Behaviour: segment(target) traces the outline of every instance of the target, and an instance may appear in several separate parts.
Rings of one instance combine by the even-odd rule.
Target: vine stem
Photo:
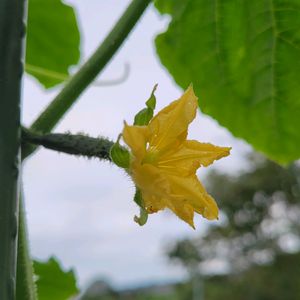
[[[76,101],[81,94],[93,81],[109,62],[113,56],[117,51],[140,18],[147,7],[152,0],[133,0],[112,30],[95,52],[87,61],[66,83],[64,87],[60,92],[36,120],[32,125],[31,129],[37,132],[44,133],[49,133],[69,109]],[[27,235],[25,212],[22,208],[20,211],[20,219],[23,221],[19,223],[20,238],[19,236],[18,271],[18,278],[22,278],[18,295],[28,296],[22,299],[34,300],[36,298],[33,277],[33,271],[30,259],[30,254]],[[22,149],[22,159],[24,159],[34,152],[36,145],[26,144]],[[9,3],[14,3],[14,1],[6,0],[0,2]],[[2,279],[0,275],[0,292],[2,289]],[[0,14],[2,18],[2,10],[0,5]],[[9,299],[0,297],[1,300]]]
[[[17,248],[19,184],[20,158],[20,100],[21,82],[23,71],[23,39],[25,30],[24,17],[24,12],[25,0],[2,0],[0,3],[0,106],[0,300],[7,300],[15,299],[16,267]]]
[[[49,105],[33,123],[30,129],[36,132],[45,133],[50,132],[68,110],[75,102],[81,94],[104,68],[108,63],[120,47],[151,1],[152,0],[133,0],[124,13],[100,46],[96,50],[93,54],[79,70],[79,71],[72,76],[65,86]],[[27,145],[22,154],[24,159],[34,151],[36,147]]]
[[[22,128],[22,144],[27,143],[36,145],[40,145],[46,148],[68,154],[87,157],[88,158],[96,158],[104,160],[111,161],[110,151],[114,144],[113,142],[105,138],[101,137],[96,138],[92,137],[82,134],[58,133],[51,133],[43,135],[35,133],[27,129]]]

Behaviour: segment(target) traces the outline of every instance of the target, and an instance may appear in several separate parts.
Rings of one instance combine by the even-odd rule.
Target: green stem
[[[28,239],[27,230],[26,217],[24,205],[24,198],[22,190],[20,194],[19,217],[19,227],[18,248],[17,271],[17,281],[16,300],[33,300],[37,299],[36,288],[34,281],[34,277],[33,266],[29,251]]]
[[[40,145],[46,148],[57,151],[73,155],[82,156],[89,158],[97,158],[105,160],[111,161],[110,154],[110,150],[114,144],[113,142],[105,138],[100,137],[98,138],[89,137],[89,136],[81,134],[73,134],[67,133],[63,134],[57,133],[52,133],[43,135],[34,133],[28,129],[22,128],[22,143],[30,143],[36,145]]]
[[[0,105],[0,300],[15,300],[16,265],[17,247],[18,217],[18,207],[19,173],[20,159],[19,155],[20,145],[20,100],[21,80],[23,71],[22,54],[24,31],[24,0],[1,0],[0,3]]]
[[[104,68],[120,47],[151,1],[152,0],[133,0],[107,37],[95,52],[73,77],[67,82],[65,86],[57,96],[31,126],[31,129],[37,132],[46,133],[50,132],[68,110],[75,102],[81,94]],[[35,149],[35,147],[25,147],[23,154],[24,158],[31,154]]]

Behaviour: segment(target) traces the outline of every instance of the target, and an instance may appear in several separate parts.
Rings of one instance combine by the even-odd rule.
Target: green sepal
[[[153,116],[155,107],[156,105],[156,98],[154,94],[155,91],[157,87],[157,84],[156,84],[153,89],[149,98],[145,103],[147,107],[138,112],[135,116],[134,121],[134,125],[140,125],[138,126],[148,125]]]
[[[134,221],[141,226],[145,225],[148,219],[148,214],[146,210],[142,208],[140,208],[140,215],[139,217],[135,215],[134,217]]]
[[[154,94],[156,90],[158,85],[156,83],[155,86],[154,86],[150,96],[148,100],[146,102],[146,106],[151,109],[154,110],[156,106],[156,99],[155,94]]]
[[[130,165],[130,154],[128,150],[119,144],[119,142],[121,135],[119,135],[119,136],[116,143],[111,147],[110,152],[110,156],[112,161],[118,166],[125,169],[128,169]]]
[[[135,203],[140,207],[140,216],[134,216],[134,221],[140,225],[141,226],[145,225],[148,219],[148,214],[145,208],[144,209],[144,204],[143,200],[142,195],[139,189],[137,187],[136,192],[134,198]]]
[[[137,188],[136,187],[136,192],[134,196],[134,202],[140,207],[144,208],[144,207],[141,191]]]
[[[143,109],[135,115],[134,121],[134,125],[140,125],[138,126],[148,125],[153,116],[153,110],[149,108],[145,108]]]

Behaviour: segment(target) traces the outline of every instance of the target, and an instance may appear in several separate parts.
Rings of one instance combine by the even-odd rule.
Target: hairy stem
[[[87,88],[96,77],[104,68],[118,50],[141,16],[151,1],[152,0],[133,0],[124,13],[100,46],[95,52],[71,79],[67,82],[65,86],[61,91],[44,111],[36,120],[32,125],[31,129],[37,132],[46,133],[50,132],[68,110],[75,102],[83,91]],[[24,147],[24,150],[22,154],[24,158],[31,154],[35,149],[35,147]]]
[[[63,134],[59,133],[52,133],[43,135],[34,133],[28,129],[22,128],[22,143],[28,143],[36,145],[40,145],[46,148],[65,153],[80,156],[84,156],[90,158],[97,158],[106,160],[111,161],[110,154],[110,150],[114,143],[108,139],[102,138],[95,138],[91,137],[81,134],[73,134],[67,133]]]
[[[23,70],[22,53],[25,28],[24,19],[24,0],[1,0],[0,3],[0,105],[0,244],[0,300],[10,300],[15,299],[16,265],[17,247],[18,217],[19,178],[20,156],[19,158],[20,136],[20,99],[21,81]]]

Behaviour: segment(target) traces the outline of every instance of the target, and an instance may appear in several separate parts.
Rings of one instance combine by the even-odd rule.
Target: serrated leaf
[[[71,270],[67,272],[63,271],[56,259],[52,257],[46,262],[42,262],[34,261],[34,268],[37,278],[36,285],[37,283],[38,294],[39,300],[65,300],[69,299],[74,296],[78,293],[75,276],[73,271]]]
[[[296,0],[229,0],[223,1],[189,0],[185,1],[177,0],[157,0],[156,5],[164,13],[170,13],[173,17],[167,31],[156,38],[156,44],[158,55],[177,83],[185,89],[192,81],[198,98],[201,110],[215,118],[220,124],[228,128],[235,136],[243,138],[258,150],[263,152],[271,158],[283,163],[288,163],[300,157],[300,78],[300,2]]]
[[[62,82],[68,78],[69,74],[69,67],[77,64],[80,56],[80,35],[75,14],[72,7],[63,3],[59,0],[29,0],[26,51],[26,63],[25,67],[26,71],[37,79],[44,87],[49,88],[54,86]]]

